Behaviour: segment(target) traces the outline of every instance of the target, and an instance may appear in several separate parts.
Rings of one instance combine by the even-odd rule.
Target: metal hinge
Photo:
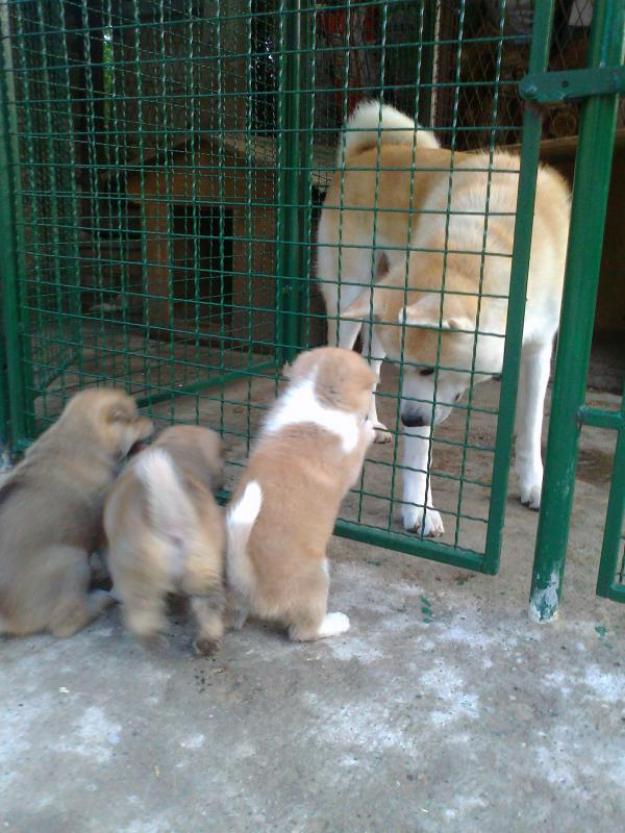
[[[529,101],[542,104],[572,101],[591,96],[625,94],[625,66],[594,68],[530,74],[526,75],[519,84],[519,92],[522,98]]]

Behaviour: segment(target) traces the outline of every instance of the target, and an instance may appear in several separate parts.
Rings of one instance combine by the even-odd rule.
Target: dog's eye
[[[429,376],[433,374],[434,372],[434,368],[432,367],[428,367],[420,370],[419,372],[421,376]]]

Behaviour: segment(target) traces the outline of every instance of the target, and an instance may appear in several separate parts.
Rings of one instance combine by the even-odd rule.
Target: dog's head
[[[296,384],[310,380],[314,385],[315,397],[323,406],[355,414],[365,420],[369,412],[372,387],[376,380],[375,375],[366,361],[358,354],[352,351],[334,347],[320,347],[300,354],[292,365],[285,367],[284,374],[291,383]]]
[[[162,446],[172,451],[176,457],[184,459],[187,466],[198,473],[198,477],[214,491],[220,490],[224,485],[224,473],[225,463],[223,443],[219,435],[213,430],[199,426],[191,425],[176,425],[165,429],[159,436],[155,443],[156,446]]]
[[[135,400],[122,390],[111,388],[87,389],[75,395],[68,403],[58,424],[76,431],[77,440],[102,447],[112,456],[124,458],[139,444],[150,437],[154,429],[152,421],[140,415]]]
[[[438,291],[411,293],[411,303],[404,306],[405,294],[401,288],[378,286],[364,292],[342,313],[342,317],[370,319],[373,313],[373,328],[387,358],[394,362],[402,362],[400,419],[406,427],[421,427],[439,423],[446,419],[473,379],[476,383],[498,371],[498,358],[501,348],[499,338],[476,332],[477,298],[468,294]]]

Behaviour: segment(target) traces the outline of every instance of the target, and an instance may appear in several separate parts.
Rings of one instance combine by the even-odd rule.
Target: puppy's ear
[[[103,413],[103,420],[109,423],[118,422],[130,422],[136,414],[133,415],[130,408],[122,403],[118,402],[105,406]]]

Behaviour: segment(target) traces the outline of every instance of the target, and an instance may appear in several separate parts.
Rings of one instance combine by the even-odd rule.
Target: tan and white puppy
[[[507,153],[460,153],[438,148],[433,136],[419,132],[411,119],[378,102],[357,109],[346,127],[345,169],[337,174],[327,194],[319,226],[319,275],[329,317],[329,341],[352,348],[363,319],[372,325],[372,335],[366,334],[364,346],[378,375],[383,358],[403,363],[400,417],[405,428],[404,453],[403,523],[406,529],[439,536],[444,530],[441,516],[433,507],[428,473],[432,426],[445,420],[469,384],[485,380],[502,371],[520,159]],[[541,429],[553,342],[558,327],[570,215],[570,190],[561,175],[544,166],[538,171],[521,361],[521,377],[517,413],[516,467],[520,482],[522,503],[539,508],[542,482]],[[372,252],[389,263],[388,273],[377,283],[363,290],[361,284],[370,284]]]
[[[269,413],[244,474],[232,498],[226,521],[228,534],[227,577],[235,608],[235,626],[242,626],[249,614],[284,624],[292,641],[313,640],[342,633],[349,629],[349,619],[342,613],[327,613],[329,581],[326,550],[343,499],[360,474],[366,451],[375,435],[368,418],[374,373],[365,361],[355,352],[327,347],[302,353],[286,372],[289,384]]]
[[[123,604],[123,615],[126,625],[138,638],[149,643],[159,638],[166,625],[166,594],[173,593],[191,596],[191,607],[198,625],[198,634],[194,646],[197,653],[208,654],[219,648],[223,634],[223,556],[225,545],[225,531],[222,511],[214,499],[213,492],[222,486],[224,464],[221,440],[215,432],[198,426],[174,426],[165,430],[151,447],[134,458],[114,485],[107,500],[104,513],[104,527],[108,543],[108,562],[114,584],[114,592]]]
[[[19,635],[47,631],[58,637],[68,637],[89,623],[113,600],[109,593],[99,590],[89,593],[89,554],[100,544],[102,533],[102,512],[105,496],[123,460],[135,444],[147,438],[153,431],[152,421],[139,415],[134,400],[122,391],[113,389],[88,389],[77,394],[69,401],[59,419],[28,450],[24,459],[3,482],[0,488],[0,634]]]

